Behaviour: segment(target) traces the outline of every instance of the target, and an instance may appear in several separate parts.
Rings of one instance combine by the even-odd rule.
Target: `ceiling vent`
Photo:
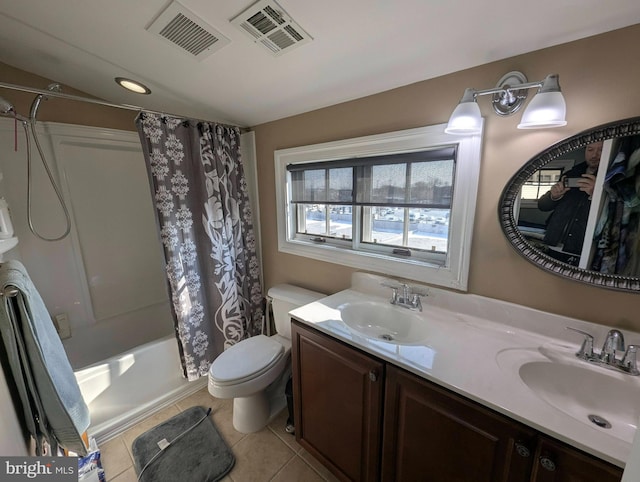
[[[217,30],[178,2],[174,1],[148,26],[147,30],[158,35],[175,46],[188,53],[198,60],[202,60],[228,44],[230,40]]]
[[[273,56],[279,56],[299,46],[311,41],[312,37],[301,28],[274,0],[261,0],[231,20],[232,24],[249,36],[254,42],[268,50]]]

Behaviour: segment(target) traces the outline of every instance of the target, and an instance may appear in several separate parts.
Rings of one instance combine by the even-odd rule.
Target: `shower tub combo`
[[[55,242],[47,242],[30,231],[27,220],[26,140],[18,136],[18,148],[14,151],[14,123],[8,119],[0,119],[0,171],[5,179],[0,184],[0,194],[9,204],[18,245],[3,255],[23,262],[57,326],[68,357],[90,410],[92,422],[88,433],[100,442],[107,440],[151,412],[205,386],[207,381],[188,382],[183,378],[174,331],[165,277],[163,256],[139,139],[135,132],[52,123],[37,123],[38,135],[47,163],[58,183],[71,220],[70,234]],[[33,225],[47,238],[55,238],[65,231],[65,214],[34,148],[32,152],[31,203]]]
[[[207,379],[189,383],[183,378],[165,278],[163,254],[140,141],[136,132],[49,122],[35,122],[39,105],[45,99],[65,98],[137,110],[130,107],[64,94],[58,84],[51,84],[45,91],[1,83],[0,87],[36,93],[28,117],[17,112],[9,100],[0,97],[0,181],[0,195],[9,203],[18,245],[5,253],[6,257],[20,260],[24,264],[55,322],[84,397],[89,405],[92,421],[88,432],[98,440],[106,440],[155,410],[204,387]],[[241,135],[241,148],[255,225],[259,226],[257,198],[257,176],[254,133],[248,132]],[[24,128],[25,136],[15,136],[18,120]],[[256,228],[256,240],[260,251],[260,231]],[[25,176],[25,164],[31,167]]]

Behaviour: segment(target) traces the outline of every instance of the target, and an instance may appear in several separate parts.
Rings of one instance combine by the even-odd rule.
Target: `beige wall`
[[[640,24],[628,28],[489,64],[300,115],[256,126],[256,132],[265,286],[288,282],[330,293],[347,288],[354,269],[277,252],[273,150],[447,122],[466,86],[481,89],[493,87],[503,74],[512,70],[522,71],[531,80],[540,80],[550,73],[558,73],[567,104],[567,127],[556,129],[526,131],[515,129],[520,115],[502,119],[493,113],[488,98],[480,98],[479,104],[486,120],[470,269],[469,292],[586,320],[640,331],[640,296],[591,287],[549,274],[531,264],[515,252],[502,233],[498,222],[497,207],[502,189],[513,174],[538,152],[557,141],[591,127],[622,118],[640,116]]]
[[[37,117],[38,121],[49,121],[72,124],[134,131],[135,127],[134,121],[137,114],[135,111],[100,106],[82,102],[60,99],[52,99],[41,102]],[[53,81],[21,70],[0,62],[0,82],[38,89],[46,89]],[[13,104],[16,112],[28,118],[31,103],[37,94],[22,92],[4,88],[0,88],[0,96]],[[88,97],[86,93],[62,85],[62,93],[72,95]]]

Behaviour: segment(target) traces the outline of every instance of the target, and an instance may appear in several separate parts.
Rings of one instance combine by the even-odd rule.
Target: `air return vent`
[[[213,27],[180,4],[174,1],[148,26],[147,30],[158,35],[183,51],[188,53],[198,60],[202,60],[228,44],[230,40]]]
[[[311,36],[307,33],[273,0],[261,0],[253,5],[236,17],[230,22],[245,33],[257,44],[268,50],[273,56],[278,56],[312,40]]]

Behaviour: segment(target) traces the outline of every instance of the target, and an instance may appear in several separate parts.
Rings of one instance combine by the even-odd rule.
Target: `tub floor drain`
[[[385,341],[393,341],[394,339],[392,335],[388,334],[382,334],[378,336],[380,337],[379,338]]]
[[[604,418],[597,415],[590,414],[592,415],[588,415],[589,420],[596,425],[600,427],[608,429],[612,427],[612,425]]]

